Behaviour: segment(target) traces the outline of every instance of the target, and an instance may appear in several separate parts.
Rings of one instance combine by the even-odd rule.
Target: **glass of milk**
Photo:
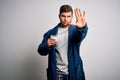
[[[56,42],[57,40],[57,35],[52,35],[50,36],[53,40],[54,38]]]

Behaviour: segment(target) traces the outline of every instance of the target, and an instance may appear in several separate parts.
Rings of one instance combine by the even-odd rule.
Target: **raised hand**
[[[74,10],[76,18],[76,23],[70,23],[70,25],[73,25],[79,28],[83,28],[86,24],[85,15],[86,17],[85,12],[84,10],[83,13],[82,13],[80,9],[77,8]]]

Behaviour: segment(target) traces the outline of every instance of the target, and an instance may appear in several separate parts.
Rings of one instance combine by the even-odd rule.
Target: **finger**
[[[51,39],[50,42],[52,44],[56,44],[56,40],[55,39]]]
[[[56,40],[54,38],[50,38],[50,40]]]
[[[50,38],[51,42],[56,43],[58,41],[56,39],[52,38],[51,39]]]
[[[48,41],[49,44],[54,42],[56,40],[49,38]]]
[[[48,47],[52,46],[50,44],[50,39],[48,39],[47,43]]]
[[[85,25],[86,23],[86,13],[87,12],[83,11],[83,21]]]
[[[81,12],[80,9],[76,8],[76,11],[77,17],[81,16]]]
[[[86,16],[86,12],[84,11],[83,11],[83,16],[84,20]]]
[[[74,11],[75,13],[76,19],[78,19],[78,15],[79,16],[77,11],[77,7]]]
[[[50,42],[51,43],[55,43],[56,42],[55,39],[51,39]]]
[[[78,9],[78,13],[80,17],[81,16],[82,18],[82,13],[80,9]]]

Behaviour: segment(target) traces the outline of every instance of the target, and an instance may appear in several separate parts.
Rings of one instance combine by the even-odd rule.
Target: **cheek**
[[[69,17],[68,22],[71,22],[72,20],[72,18],[70,18]]]
[[[66,20],[62,17],[60,19],[60,21],[64,22],[62,21]]]

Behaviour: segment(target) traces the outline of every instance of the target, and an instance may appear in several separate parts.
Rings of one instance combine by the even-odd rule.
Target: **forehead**
[[[70,11],[68,12],[63,12],[59,15],[72,15],[72,12]]]

